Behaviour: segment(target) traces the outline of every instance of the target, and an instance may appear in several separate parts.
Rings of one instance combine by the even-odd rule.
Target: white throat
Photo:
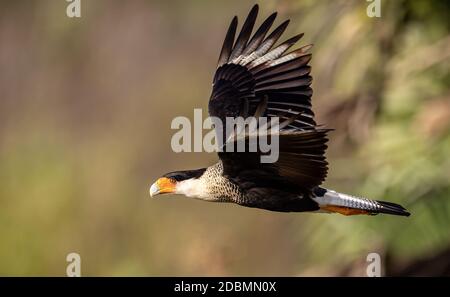
[[[182,194],[188,197],[190,197],[202,199],[206,200],[208,197],[208,193],[203,179],[201,178],[192,178],[183,181],[177,182],[176,186],[176,190],[175,193],[178,194]]]

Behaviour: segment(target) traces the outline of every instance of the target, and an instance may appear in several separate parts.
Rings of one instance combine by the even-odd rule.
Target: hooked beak
[[[149,192],[151,197],[152,197],[160,193],[160,190],[157,184],[158,183],[154,183],[150,188]]]
[[[173,193],[175,192],[175,188],[176,182],[168,178],[164,177],[162,177],[157,180],[150,188],[149,192],[151,197],[158,195],[158,194]]]

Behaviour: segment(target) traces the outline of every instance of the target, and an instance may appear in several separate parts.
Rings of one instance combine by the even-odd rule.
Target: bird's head
[[[198,180],[203,174],[206,168],[201,168],[203,169],[180,171],[177,171],[168,173],[159,178],[150,188],[150,196],[153,197],[159,194],[183,194],[189,196],[193,196],[194,192],[199,189],[199,184]]]

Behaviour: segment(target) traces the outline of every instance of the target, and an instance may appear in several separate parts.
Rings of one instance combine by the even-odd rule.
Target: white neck
[[[182,194],[188,197],[190,197],[202,199],[207,199],[208,197],[207,189],[206,188],[204,182],[201,178],[191,178],[193,179],[189,179],[182,181],[178,182],[176,185],[176,189],[175,193],[178,194]]]

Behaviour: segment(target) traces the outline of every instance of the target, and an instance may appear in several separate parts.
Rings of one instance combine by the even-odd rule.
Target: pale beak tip
[[[150,188],[149,193],[150,193],[150,197],[154,197],[155,195],[159,194],[159,190],[160,191],[158,186],[155,182]]]

